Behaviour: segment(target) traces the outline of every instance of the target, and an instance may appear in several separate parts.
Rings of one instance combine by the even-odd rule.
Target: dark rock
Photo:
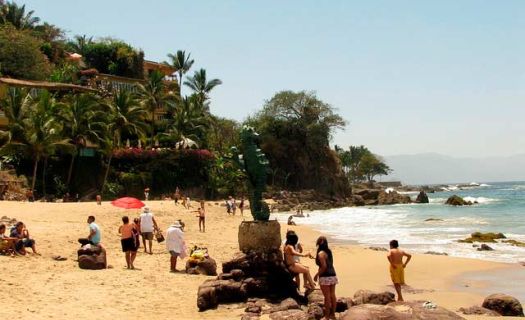
[[[506,239],[506,236],[502,233],[495,233],[491,232],[487,233],[475,232],[476,233],[472,233],[470,237],[463,240],[458,240],[458,242],[465,243],[481,242],[484,243],[496,243],[498,239]]]
[[[336,312],[343,312],[354,305],[353,300],[350,298],[339,298],[337,299],[336,308]]]
[[[354,295],[352,300],[354,305],[366,304],[370,304],[385,305],[394,301],[395,301],[395,294],[391,292],[386,292],[388,291],[378,293],[367,290],[358,290]]]
[[[427,218],[429,219],[425,219],[424,222],[440,222],[444,221],[443,219],[433,218]]]
[[[352,195],[352,203],[356,206],[363,206],[365,205],[365,201],[362,196],[358,195]]]
[[[472,205],[473,203],[469,201],[466,201],[462,198],[456,195],[452,195],[454,196],[449,197],[445,203],[446,205],[459,206]]]
[[[280,304],[271,308],[269,312],[272,313],[280,311],[282,311],[294,309],[300,309],[300,306],[294,299],[288,298],[284,300],[280,303]]]
[[[248,313],[259,314],[261,313],[261,306],[254,305],[247,307],[244,311]]]
[[[388,251],[388,249],[383,247],[368,247],[369,250],[377,251],[386,252]]]
[[[269,316],[271,320],[309,320],[309,315],[305,311],[294,309],[295,310],[278,311],[270,314],[270,316]]]
[[[311,303],[313,304],[309,304],[308,307],[307,312],[310,318],[310,319],[314,319],[318,320],[324,317],[324,313],[322,305],[315,303]]]
[[[234,269],[230,271],[230,273],[232,276],[233,280],[237,281],[241,281],[242,280],[244,276],[244,272],[242,270],[238,269]]]
[[[429,199],[427,193],[426,195],[425,191],[420,191],[420,192],[417,197],[415,201],[417,203],[429,203]]]
[[[473,306],[466,308],[462,307],[457,311],[467,315],[476,315],[495,316],[500,316],[500,314],[492,310],[477,306]]]
[[[216,276],[217,274],[217,265],[215,260],[211,258],[206,258],[201,261],[196,261],[189,259],[186,263],[186,273],[191,274],[198,274],[210,276]]]
[[[103,252],[98,255],[82,255],[78,257],[78,262],[79,268],[84,269],[93,270],[97,270],[106,269],[106,260],[105,253]]]
[[[428,251],[423,254],[433,255],[437,255],[448,256],[448,254],[443,252]]]
[[[378,205],[404,204],[410,203],[412,202],[409,196],[400,194],[398,192],[394,191],[389,192],[381,191],[378,198]]]
[[[267,278],[248,278],[243,281],[243,282],[246,286],[248,294],[248,296],[255,297],[262,297],[266,295],[269,291],[268,283],[266,279]]]
[[[218,302],[216,292],[216,288],[212,286],[205,286],[201,285],[198,290],[197,307],[198,305],[199,311],[204,311],[210,309],[215,308],[218,306]]]
[[[520,247],[525,247],[525,243],[523,242],[522,242],[515,240],[503,240],[502,243],[511,244],[509,245]]]
[[[197,305],[200,311],[203,311],[212,308],[214,308],[220,303],[242,302],[247,300],[247,288],[245,284],[231,280],[210,280],[204,282],[199,288],[198,292]]]
[[[257,313],[253,313],[247,312],[241,316],[241,320],[256,320],[260,319],[260,315]]]
[[[514,316],[523,317],[524,315],[522,306],[519,301],[515,298],[511,296],[503,294],[493,294],[487,297],[486,297],[482,305],[484,308],[495,311],[501,315],[506,316]]]
[[[493,251],[494,249],[486,244],[482,243],[484,244],[481,244],[480,248],[477,248],[477,251]]]

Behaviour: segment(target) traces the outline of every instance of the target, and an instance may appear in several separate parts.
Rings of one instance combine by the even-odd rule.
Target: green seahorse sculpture
[[[242,155],[236,147],[232,147],[233,160],[237,163],[246,175],[248,179],[249,184],[248,186],[250,194],[250,206],[252,215],[255,221],[268,221],[270,216],[270,211],[267,204],[262,199],[262,195],[266,188],[268,168],[269,163],[265,155],[260,149],[258,145],[258,139],[259,135],[255,132],[254,128],[247,126],[243,126],[240,136],[242,147]]]

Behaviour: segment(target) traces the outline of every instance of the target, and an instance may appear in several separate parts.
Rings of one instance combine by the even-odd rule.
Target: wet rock
[[[433,255],[437,255],[448,256],[448,254],[443,252],[429,251],[428,251],[423,254]]]
[[[352,300],[354,305],[369,304],[385,305],[394,301],[395,301],[395,297],[394,293],[385,291],[386,292],[374,292],[367,290],[358,290],[354,295]]]
[[[493,251],[494,249],[486,244],[482,243],[484,244],[481,244],[480,248],[477,248],[477,251]]]
[[[495,233],[491,232],[487,233],[476,232],[471,234],[471,236],[467,238],[462,240],[458,240],[458,242],[465,243],[481,242],[482,243],[496,243],[498,239],[506,239],[506,236],[502,233]]]
[[[454,196],[449,197],[445,203],[446,205],[459,206],[472,205],[473,203],[469,201],[466,201],[462,198],[456,195],[452,195]]]
[[[495,316],[500,316],[500,314],[492,310],[477,306],[472,306],[467,308],[462,307],[457,311],[459,312],[466,315],[476,315]]]
[[[426,195],[425,191],[420,191],[420,192],[417,197],[415,201],[417,203],[429,203],[429,199],[427,193]]]
[[[484,308],[495,311],[501,315],[506,316],[514,316],[523,317],[524,315],[522,306],[520,302],[515,298],[511,296],[504,294],[493,294],[487,297],[486,297],[482,305]]]
[[[369,250],[377,251],[386,252],[388,251],[388,249],[383,247],[368,247]]]
[[[425,219],[424,222],[440,222],[444,221],[443,219],[435,218],[427,218],[429,219]]]
[[[525,243],[523,242],[522,242],[515,240],[503,240],[502,243],[511,244],[509,245],[520,247],[525,247]]]

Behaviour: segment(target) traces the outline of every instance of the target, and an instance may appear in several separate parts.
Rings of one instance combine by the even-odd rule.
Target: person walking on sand
[[[178,200],[179,200],[181,196],[180,192],[180,188],[177,186],[175,190],[174,199],[176,205],[178,204]]]
[[[232,213],[235,217],[236,213],[237,206],[235,198],[232,198],[231,201],[231,202]]]
[[[178,256],[183,260],[187,255],[186,251],[187,251],[186,245],[184,240],[183,225],[179,221],[175,221],[166,231],[166,247],[170,255],[170,272],[179,272],[176,268],[177,260]]]
[[[239,204],[239,208],[241,215],[242,216],[243,216],[244,206],[245,204],[244,203],[245,199],[244,201],[244,196],[241,196],[240,202]]]
[[[152,254],[152,250],[153,234],[155,230],[158,230],[158,226],[156,221],[153,215],[150,211],[149,207],[144,207],[143,212],[140,216],[140,230],[142,237],[144,249],[145,254],[147,251],[148,253],[146,245],[146,240],[148,240],[149,248],[149,254]]]
[[[200,206],[197,211],[193,211],[198,213],[197,217],[199,218],[199,231],[201,232],[205,232],[205,218],[206,214],[205,209],[205,201],[201,199]]]
[[[125,253],[125,257],[127,265],[127,269],[134,269],[134,261],[136,257],[138,247],[137,247],[135,235],[138,234],[137,226],[133,223],[129,223],[129,217],[125,215],[122,219],[123,224],[119,228],[119,232],[121,235],[121,241],[122,251]]]
[[[311,254],[309,253],[304,254],[296,251],[295,247],[298,242],[298,237],[295,233],[291,234],[287,234],[286,239],[284,250],[284,261],[287,268],[291,273],[303,274],[304,286],[305,290],[311,290],[315,289],[315,283],[312,278],[308,267],[296,262],[295,257],[306,257],[313,258]]]
[[[317,245],[316,263],[319,267],[317,274],[314,277],[314,281],[319,280],[319,284],[324,297],[324,319],[335,319],[335,316],[337,300],[335,292],[335,287],[338,283],[338,281],[333,264],[333,256],[331,251],[328,246],[328,242],[326,237],[322,236],[317,239],[316,245]]]
[[[405,284],[404,275],[404,270],[410,261],[412,256],[399,248],[399,244],[397,240],[391,240],[390,243],[390,250],[387,256],[387,258],[390,264],[390,271],[391,279],[393,283],[398,296],[398,301],[403,301],[401,286]],[[403,261],[403,257],[408,257],[404,263]]]
[[[149,189],[148,187],[144,189],[144,195],[145,201],[148,201],[149,199],[150,187]]]

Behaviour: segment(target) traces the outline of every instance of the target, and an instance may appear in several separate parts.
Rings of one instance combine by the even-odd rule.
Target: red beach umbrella
[[[131,197],[124,197],[115,200],[111,202],[112,205],[118,207],[128,209],[138,209],[144,207],[145,205],[143,202],[138,199]]]

